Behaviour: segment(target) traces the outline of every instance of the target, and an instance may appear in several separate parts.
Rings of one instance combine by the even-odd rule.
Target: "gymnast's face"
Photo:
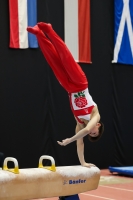
[[[99,123],[98,122],[94,128],[93,128],[89,134],[91,137],[97,137],[99,134],[99,127],[102,125]]]

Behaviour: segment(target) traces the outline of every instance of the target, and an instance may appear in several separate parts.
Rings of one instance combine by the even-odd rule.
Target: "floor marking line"
[[[133,192],[133,190],[123,189],[125,188],[119,188],[107,186],[99,185],[99,187],[104,187],[114,189],[118,190],[122,190],[126,191]]]
[[[103,199],[108,200],[115,200],[117,199],[112,199],[100,196],[93,195],[84,193],[80,193],[80,194],[88,196],[91,196]]]

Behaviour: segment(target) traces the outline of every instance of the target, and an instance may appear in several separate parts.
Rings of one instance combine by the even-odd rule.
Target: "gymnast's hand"
[[[91,167],[97,167],[93,164],[91,163],[87,163],[85,161],[82,165],[82,166],[90,168]]]
[[[64,140],[61,141],[63,142],[57,141],[58,144],[62,146],[66,146],[67,144],[71,143],[71,139],[69,138],[68,138]]]

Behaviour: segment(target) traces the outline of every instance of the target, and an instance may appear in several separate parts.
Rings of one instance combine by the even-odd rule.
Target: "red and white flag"
[[[36,36],[30,33],[26,30],[27,26],[34,26],[37,22],[37,0],[9,0],[9,11],[10,29],[10,42],[9,47],[18,49],[18,48],[22,49],[29,48],[38,48],[38,44]]]
[[[90,35],[90,0],[64,0],[64,13],[65,33],[65,37],[64,39],[67,46],[71,52],[75,60],[75,61],[80,62],[87,63],[91,63],[91,54]]]

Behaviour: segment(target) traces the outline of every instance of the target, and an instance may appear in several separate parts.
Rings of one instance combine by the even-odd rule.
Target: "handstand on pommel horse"
[[[58,197],[65,198],[69,200],[79,200],[73,198],[78,198],[78,195],[75,196],[75,194],[92,190],[97,189],[99,183],[100,175],[100,171],[97,167],[90,163],[86,163],[84,157],[84,150],[83,139],[87,134],[91,141],[97,141],[101,137],[103,130],[103,124],[101,123],[98,108],[89,93],[88,88],[88,82],[84,73],[81,68],[74,60],[71,54],[68,49],[64,43],[54,31],[51,24],[40,23],[34,27],[28,27],[27,30],[32,33],[36,35],[41,49],[48,63],[52,69],[55,75],[60,83],[68,93],[70,101],[71,108],[77,123],[76,128],[76,135],[70,138],[65,139],[61,142],[57,141],[60,145],[64,146],[72,142],[77,140],[77,149],[78,155],[81,165],[79,166],[73,166],[55,167],[55,162],[53,158],[48,156],[42,156],[39,160],[39,167],[31,169],[19,169],[17,160],[14,158],[5,158],[4,163],[3,170],[0,170],[0,200],[29,200],[34,199],[54,197]],[[42,165],[42,159],[51,159],[51,167],[47,168]],[[8,169],[7,164],[8,161],[13,161],[15,166],[13,170]]]
[[[85,74],[78,63],[74,59],[71,53],[68,48],[64,42],[57,34],[53,29],[51,24],[48,24],[43,22],[39,22],[33,27],[27,27],[27,31],[32,34],[36,35],[40,48],[47,62],[53,71],[57,79],[62,86],[67,92],[69,97],[70,105],[72,111],[76,121],[76,134],[70,138],[65,139],[61,141],[57,141],[59,145],[64,146],[68,145],[72,142],[77,141],[77,152],[81,165],[87,167],[93,166],[93,164],[85,162],[84,153],[84,143],[83,138],[88,135],[88,139],[92,142],[98,141],[101,137],[104,130],[104,126],[100,119],[101,119],[99,112],[98,107],[92,98],[89,92],[88,86],[88,82],[87,78]]]
[[[96,166],[92,166],[89,168],[80,165],[78,166],[70,166],[56,167],[53,157],[44,155],[46,156],[41,156],[39,160],[39,164],[38,168],[24,169],[19,169],[18,165],[18,161],[14,158],[10,157],[5,158],[2,171],[0,169],[0,200],[28,200],[44,198],[57,197],[61,200],[77,200],[79,199],[77,194],[88,191],[97,189],[99,183],[100,175],[100,170]],[[43,166],[43,160],[48,158],[51,162],[51,167]],[[8,161],[14,162],[14,169],[9,169],[7,165]]]

